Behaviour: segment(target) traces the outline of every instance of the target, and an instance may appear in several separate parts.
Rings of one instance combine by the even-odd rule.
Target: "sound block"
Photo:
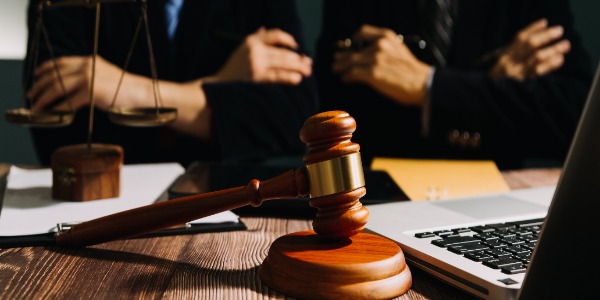
[[[57,199],[71,201],[86,201],[113,198],[118,197],[120,193],[120,169],[123,162],[123,150],[121,146],[109,144],[78,144],[60,147],[52,154],[51,161],[52,175],[53,173],[52,198]]]
[[[267,257],[260,267],[259,276],[262,282],[269,287],[277,291],[292,297],[306,299],[388,299],[402,295],[412,286],[412,279],[410,270],[406,264],[403,252],[396,243],[386,238],[376,235],[362,232],[343,240],[334,241],[325,239],[313,231],[309,230],[289,234],[276,239],[271,246]]]

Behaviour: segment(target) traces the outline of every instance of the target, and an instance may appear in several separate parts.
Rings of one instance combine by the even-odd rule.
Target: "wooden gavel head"
[[[333,239],[340,239],[352,236],[362,231],[367,223],[369,213],[359,200],[366,194],[363,170],[360,155],[360,146],[350,140],[356,128],[356,121],[345,111],[327,111],[315,115],[306,120],[300,134],[300,138],[308,146],[308,151],[304,158],[308,179],[310,199],[309,205],[318,209],[316,217],[313,222],[313,229],[321,236]]]

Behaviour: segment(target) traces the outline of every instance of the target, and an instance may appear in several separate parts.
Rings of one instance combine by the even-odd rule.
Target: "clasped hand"
[[[305,55],[297,53],[298,45],[293,36],[279,29],[273,29],[267,30],[261,27],[253,34],[248,36],[236,50],[224,66],[219,71],[219,72],[205,81],[246,81],[272,83],[279,83],[296,85],[300,83],[304,77],[310,76],[312,72],[312,59]]]
[[[312,71],[312,60],[307,56],[296,53],[298,45],[292,35],[278,29],[268,29],[260,28],[245,39],[216,74],[185,83],[161,82],[161,93],[165,105],[179,107],[177,103],[170,102],[169,96],[183,97],[187,92],[198,93],[201,83],[206,82],[245,81],[296,85],[300,83],[304,77],[310,76]],[[29,99],[35,99],[32,109],[35,111],[50,107],[55,110],[66,110],[77,109],[90,104],[90,94],[92,70],[92,56],[64,56],[56,59],[56,63],[50,60],[44,62],[34,70],[35,82],[26,94]],[[96,57],[94,93],[95,106],[103,110],[109,110],[123,70],[100,56]],[[137,107],[147,105],[153,97],[152,78],[126,72],[116,101],[120,106]],[[182,99],[197,99],[200,104],[196,109],[203,109],[205,100],[196,94]],[[55,63],[64,84],[64,91],[54,64]]]
[[[398,34],[389,29],[364,24],[355,34],[353,38],[365,41],[366,47],[356,50],[342,50],[335,53],[332,68],[334,73],[339,74],[343,82],[352,83],[363,83],[403,105],[414,106],[421,106],[424,100],[426,89],[426,83],[432,67],[416,58],[407,46],[398,39]],[[556,26],[548,27],[548,22],[543,18],[532,23],[518,33],[512,43],[502,50],[488,74],[492,79],[509,78],[520,81],[545,75],[561,67],[564,62],[564,56],[570,51],[570,43],[567,39],[559,40],[562,36],[563,30],[562,26]]]
[[[533,78],[547,74],[561,67],[564,62],[564,57],[570,50],[571,45],[569,41],[565,39],[559,40],[563,34],[563,27],[558,25],[549,27],[546,19],[541,19],[532,23],[518,33],[512,43],[507,46],[501,53],[496,63],[489,72],[490,76],[495,79],[507,77],[520,81]]]
[[[396,33],[389,29],[367,25],[363,25],[352,39],[364,40],[367,46],[356,51],[344,50],[334,53],[333,72],[340,74],[342,82],[355,82],[367,84],[377,91],[404,105],[420,106],[424,99],[426,82],[432,67],[417,59],[405,44],[399,41]]]

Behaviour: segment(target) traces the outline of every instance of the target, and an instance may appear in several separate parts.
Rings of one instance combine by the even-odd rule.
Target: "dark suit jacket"
[[[203,85],[213,114],[214,142],[206,143],[176,132],[168,127],[148,128],[133,128],[112,124],[104,113],[96,110],[92,142],[123,145],[126,163],[176,161],[185,165],[195,160],[250,161],[281,155],[303,155],[305,148],[299,138],[299,131],[305,119],[317,112],[317,91],[313,78],[308,78],[299,86],[239,83]],[[224,0],[205,1],[187,0],[183,5],[174,42],[170,43],[167,36],[164,13],[164,0],[152,0],[148,2],[150,34],[160,79],[183,82],[199,78],[216,72],[247,35],[262,27],[279,28],[292,34],[303,48],[301,26],[294,1],[269,0],[261,1]],[[95,10],[83,7],[57,7],[49,7],[44,12],[45,26],[55,55],[92,55]],[[141,10],[137,3],[112,3],[102,5],[100,20],[99,55],[123,68]],[[37,152],[42,163],[49,164],[51,153],[59,146],[87,142],[88,112],[85,108],[77,113],[74,124],[64,128],[32,129]],[[128,68],[131,72],[151,76],[147,43],[143,28]],[[37,0],[30,0],[28,25],[32,34],[37,14],[36,10]],[[40,47],[41,57],[37,63],[50,57],[42,39]],[[154,106],[154,99],[148,99],[148,106]]]
[[[540,158],[560,161],[564,159],[575,130],[592,79],[592,68],[588,54],[584,50],[579,36],[574,30],[572,16],[568,1],[518,0],[465,0],[459,1],[459,15],[456,21],[452,47],[449,54],[447,67],[436,69],[431,91],[430,131],[427,139],[421,136],[421,110],[397,105],[364,84],[343,85],[331,71],[332,57],[335,41],[351,36],[363,23],[389,28],[408,37],[419,35],[417,1],[374,0],[370,1],[344,1],[324,0],[324,24],[317,52],[316,71],[323,109],[340,109],[348,111],[358,121],[354,139],[359,144],[367,165],[372,156],[495,159],[501,168],[513,168],[522,166],[523,159]],[[570,40],[572,47],[562,68],[546,76],[522,82],[508,79],[493,80],[486,75],[495,59],[485,59],[489,54],[511,42],[518,31],[541,17],[547,18],[550,25],[561,24],[565,29],[564,36]],[[470,146],[475,135],[480,137],[478,147]],[[417,58],[422,54],[418,48],[412,47]],[[459,139],[452,138],[452,133],[458,133]],[[459,138],[468,135],[469,139]]]

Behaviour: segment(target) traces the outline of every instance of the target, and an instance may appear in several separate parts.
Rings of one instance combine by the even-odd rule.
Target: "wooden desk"
[[[286,297],[261,284],[258,274],[259,267],[266,255],[271,243],[278,237],[288,233],[311,229],[311,220],[295,220],[271,218],[244,217],[248,230],[242,231],[122,240],[80,249],[70,249],[55,247],[32,247],[0,249],[0,299],[114,299],[118,298],[137,299],[253,299],[264,298],[285,299]],[[436,279],[412,266],[413,284],[412,290],[397,299],[467,299],[472,297]],[[556,184],[560,173],[558,168],[502,172],[512,189]]]

